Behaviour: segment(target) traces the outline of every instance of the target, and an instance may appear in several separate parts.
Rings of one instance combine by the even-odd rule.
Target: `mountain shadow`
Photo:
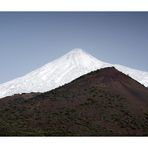
[[[101,69],[82,76],[75,80],[70,83],[48,92],[44,93],[35,93],[16,95],[10,97],[6,97],[0,100],[0,135],[3,136],[148,136],[148,89],[133,79],[112,67],[107,68]]]

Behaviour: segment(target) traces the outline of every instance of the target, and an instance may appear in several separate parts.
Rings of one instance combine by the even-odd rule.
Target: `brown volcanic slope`
[[[15,95],[11,97],[7,97],[0,100],[0,135],[11,135],[15,136],[20,135],[25,136],[29,135],[42,136],[103,136],[101,135],[109,136],[120,135],[124,136],[129,135],[148,135],[148,89],[136,81],[112,67],[110,68],[105,68],[85,75],[79,78],[68,84],[46,93],[34,93],[18,95]]]

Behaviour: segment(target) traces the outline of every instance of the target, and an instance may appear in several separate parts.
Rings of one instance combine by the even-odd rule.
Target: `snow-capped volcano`
[[[5,83],[4,83],[0,85],[0,98],[2,98],[6,96],[10,96],[16,94],[22,93],[37,92],[45,92],[53,89],[63,85],[70,82],[75,79],[85,74],[90,72],[101,68],[114,66],[115,67],[120,71],[121,71],[126,74],[127,74],[133,78],[146,86],[148,86],[148,72],[145,72],[137,70],[132,69],[124,66],[111,64],[103,62],[97,59],[89,54],[85,52],[81,49],[74,49],[63,56],[47,64],[40,68],[35,70],[28,74],[24,76]]]

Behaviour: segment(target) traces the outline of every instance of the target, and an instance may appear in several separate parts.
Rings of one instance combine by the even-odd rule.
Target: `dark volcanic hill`
[[[128,76],[118,71],[113,67],[109,68],[106,68],[84,75],[70,83],[49,92],[43,93],[34,93],[18,95],[15,95],[11,97],[7,97],[0,100],[0,135],[14,136],[21,135],[30,136],[28,135],[43,136],[101,136],[103,135],[108,136],[123,135],[121,136],[134,135],[148,135],[148,89],[139,83]]]

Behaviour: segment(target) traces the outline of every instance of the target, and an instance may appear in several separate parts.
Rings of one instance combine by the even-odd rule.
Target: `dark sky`
[[[69,51],[74,48],[81,48],[93,55],[99,59],[107,62],[117,64],[121,64],[133,68],[145,71],[148,71],[148,61],[147,63],[148,55],[148,13],[140,12],[134,12],[130,13],[126,12],[80,12],[46,12],[48,13],[42,12],[0,12],[0,65],[1,69],[0,76],[0,83],[16,78],[25,74],[55,59]]]

